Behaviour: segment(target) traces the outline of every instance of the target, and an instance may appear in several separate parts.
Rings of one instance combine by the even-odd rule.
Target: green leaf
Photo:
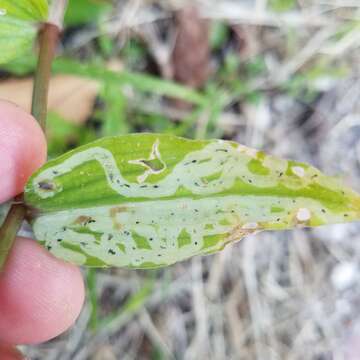
[[[333,178],[326,176],[312,166],[294,161],[280,159],[229,141],[217,140],[191,140],[163,134],[133,134],[122,136],[104,138],[69,152],[58,158],[47,163],[30,178],[25,189],[25,203],[34,210],[33,228],[35,235],[55,256],[80,265],[97,266],[122,266],[134,268],[154,268],[169,265],[196,255],[207,254],[220,250],[226,245],[254,232],[265,230],[278,230],[360,220],[360,196]]]
[[[4,16],[0,16],[0,64],[8,62],[13,59],[21,55],[27,51],[31,45],[33,41],[36,34],[36,28],[33,24],[26,21],[16,19],[9,17]]]
[[[210,44],[211,48],[216,50],[221,49],[222,46],[224,46],[230,35],[230,30],[227,24],[226,24],[222,22],[216,21],[211,23],[210,32]]]
[[[0,71],[4,71],[12,74],[18,76],[23,77],[27,75],[31,75],[34,71],[36,67],[37,60],[34,53],[30,47],[27,52],[22,53],[22,56],[13,59],[9,62],[0,65]],[[0,57],[1,59],[1,54]]]
[[[88,23],[94,24],[99,18],[107,12],[111,10],[111,7],[108,2],[97,0],[70,0],[66,12],[64,21],[67,26],[73,26],[82,25]]]
[[[270,0],[270,2],[269,4],[271,9],[278,12],[290,11],[296,7],[296,0]]]
[[[107,82],[117,83],[123,85],[130,85],[139,91],[148,92],[153,94],[164,95],[184,100],[194,104],[201,105],[207,104],[207,100],[204,95],[203,95],[197,91],[171,81],[164,80],[147,74],[133,72],[129,72],[124,70],[119,72],[108,70],[102,64],[82,63],[66,58],[58,58],[53,63],[52,68],[54,73],[71,74],[90,78]]]
[[[129,132],[129,128],[126,119],[126,108],[127,102],[122,90],[120,86],[115,82],[111,81],[107,81],[104,85],[100,94],[100,98],[103,102],[104,109],[99,112],[98,116],[103,122],[102,132],[104,136],[124,134]]]
[[[48,4],[47,0],[0,0],[0,10],[4,17],[9,17],[20,20],[31,21],[33,22],[46,20],[48,16]]]
[[[31,46],[37,32],[36,22],[46,20],[48,13],[48,5],[46,0],[19,0],[15,1],[11,0],[0,0],[0,64],[8,62],[24,54]]]
[[[47,119],[48,129],[47,133],[48,149],[48,156],[51,158],[60,155],[74,147],[74,144],[81,145],[88,143],[96,139],[95,133],[89,128],[66,120],[59,115],[51,111],[48,114]]]

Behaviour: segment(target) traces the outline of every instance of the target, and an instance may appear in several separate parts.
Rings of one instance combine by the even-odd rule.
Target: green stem
[[[46,22],[40,32],[39,37],[40,46],[39,57],[34,81],[31,114],[37,119],[43,130],[45,133],[46,125],[47,107],[49,83],[51,72],[51,66],[60,32],[57,26]]]
[[[16,235],[24,219],[25,214],[26,210],[25,206],[21,203],[13,204],[0,230],[0,270],[3,269],[6,260],[9,252],[11,248]]]
[[[40,50],[39,51],[39,58],[34,81],[31,113],[38,121],[44,132],[46,128],[47,103],[49,83],[51,72],[51,66],[58,40],[60,32],[59,28],[55,24],[45,23],[42,28],[39,35]],[[17,233],[21,226],[26,214],[26,209],[21,194],[15,200],[0,230],[0,272],[4,266],[9,253],[11,249]]]

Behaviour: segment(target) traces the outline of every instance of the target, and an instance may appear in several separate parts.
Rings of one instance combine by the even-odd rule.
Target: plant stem
[[[26,210],[25,206],[21,203],[17,203],[12,205],[10,210],[0,230],[0,270],[2,270],[16,235],[24,219],[25,214]]]
[[[51,66],[62,27],[63,19],[67,5],[67,0],[57,0],[53,1],[49,13],[49,19],[47,23],[43,24],[39,34],[39,40],[40,48],[38,62],[34,81],[31,113],[38,121],[45,134],[46,126],[47,107],[49,82],[51,73]]]
[[[45,132],[46,126],[47,106],[49,82],[51,73],[51,66],[59,36],[59,29],[57,26],[50,23],[46,23],[41,30],[39,35],[40,49],[38,63],[35,75],[33,90],[32,105],[31,113],[38,121],[44,132]]]
[[[66,8],[67,0],[56,0],[50,14],[49,23],[43,24],[39,34],[39,40],[40,46],[38,62],[34,81],[31,113],[38,121],[45,134],[46,126],[47,106],[49,82],[51,73],[51,66],[60,34],[60,30],[63,17]],[[23,196],[19,195],[15,199],[3,224],[0,228],[0,271],[3,269],[9,253],[11,249],[16,236],[26,215],[27,209],[23,202]]]

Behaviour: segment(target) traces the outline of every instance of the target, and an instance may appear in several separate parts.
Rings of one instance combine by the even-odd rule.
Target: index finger
[[[0,100],[0,203],[9,199],[22,192],[25,184],[30,175],[40,166],[46,161],[46,142],[45,137],[40,127],[34,118],[19,107],[11,103]]]

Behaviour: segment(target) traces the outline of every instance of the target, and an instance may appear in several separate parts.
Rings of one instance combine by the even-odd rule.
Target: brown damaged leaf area
[[[91,217],[87,216],[79,216],[74,222],[74,224],[79,225],[86,225],[92,222],[94,220]]]
[[[117,221],[116,216],[119,213],[127,211],[127,207],[123,206],[117,206],[110,209],[110,216],[113,222],[113,226],[115,230],[119,230],[123,228],[122,224]]]
[[[226,239],[226,242],[231,242],[238,241],[247,236],[259,231],[260,230],[252,229],[247,229],[241,228],[244,226],[242,225],[238,225],[234,227]]]

